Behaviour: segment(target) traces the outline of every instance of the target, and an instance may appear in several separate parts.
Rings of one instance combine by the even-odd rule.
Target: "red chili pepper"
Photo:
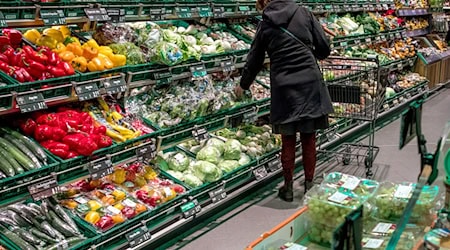
[[[51,51],[47,53],[48,59],[48,64],[50,65],[57,66],[60,61],[61,61],[58,55],[55,53]]]
[[[59,127],[53,127],[53,136],[52,138],[57,141],[60,141],[66,136],[67,132]]]
[[[28,67],[35,69],[41,72],[41,73],[45,71],[46,71],[46,67],[42,63],[35,61],[32,59],[29,58],[25,60],[26,64],[28,64]]]
[[[112,139],[109,137],[104,135],[100,135],[100,138],[98,142],[97,143],[99,148],[103,148],[108,147],[112,145]]]
[[[15,29],[3,29],[2,32],[5,36],[9,38],[11,44],[13,45],[17,45],[21,44],[22,40],[22,33],[19,31]]]
[[[68,156],[69,152],[63,149],[57,148],[50,148],[49,151],[53,154],[63,159],[68,159]]]
[[[34,132],[37,126],[37,124],[33,119],[29,118],[28,119],[20,124],[20,127],[23,132],[27,135],[33,135]]]
[[[48,66],[47,69],[49,73],[56,77],[61,77],[66,75],[65,71],[63,69],[52,66]]]
[[[42,141],[49,140],[53,138],[52,131],[53,133],[52,127],[47,125],[37,125],[37,126],[34,133],[34,138],[38,141]]]
[[[67,75],[71,75],[75,74],[75,72],[71,64],[67,62],[59,62],[58,67],[63,68],[66,74]]]
[[[0,62],[10,63],[9,62],[9,60],[7,56],[3,54],[0,53]]]
[[[36,122],[39,124],[52,126],[50,127],[58,127],[59,125],[58,121],[58,117],[56,114],[52,113],[47,113],[49,114],[43,114],[36,119]]]

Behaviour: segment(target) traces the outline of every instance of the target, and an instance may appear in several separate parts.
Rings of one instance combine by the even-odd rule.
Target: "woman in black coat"
[[[282,135],[282,149],[281,158],[285,182],[283,187],[279,191],[279,197],[286,201],[293,201],[293,173],[295,165],[296,132],[300,132],[302,147],[302,153],[305,176],[305,192],[312,187],[316,162],[316,149],[315,134],[316,130],[328,128],[328,114],[333,112],[332,104],[320,70],[317,63],[317,59],[324,59],[330,55],[329,43],[320,24],[310,11],[298,5],[292,0],[258,0],[257,6],[263,9],[263,21],[260,22],[242,74],[241,84],[235,90],[238,96],[242,95],[243,90],[248,90],[258,73],[262,69],[266,51],[270,58],[271,96],[271,122],[275,133]]]

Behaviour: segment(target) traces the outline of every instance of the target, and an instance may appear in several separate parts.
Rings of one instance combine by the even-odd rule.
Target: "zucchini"
[[[12,136],[21,141],[38,157],[40,161],[44,163],[44,165],[47,164],[47,156],[42,148],[34,141],[18,132],[8,128],[0,128],[0,132],[6,133]]]
[[[57,243],[45,249],[48,250],[57,250],[61,249],[65,247],[70,247],[75,245],[85,240],[85,238],[81,237],[73,237],[69,238],[63,242]],[[65,243],[67,244],[64,244]]]
[[[0,147],[1,147],[9,152],[14,158],[16,160],[26,169],[29,170],[35,169],[36,167],[31,160],[18,149],[13,145],[9,142],[3,138],[0,137]]]
[[[6,134],[5,136],[4,134],[4,139],[5,139],[15,146],[27,156],[28,156],[37,167],[37,168],[41,168],[42,166],[38,159],[31,150],[26,147],[20,140],[16,139],[10,135]]]
[[[10,177],[15,175],[15,170],[13,166],[12,166],[8,160],[4,159],[4,160],[2,159],[0,162],[0,168],[1,172],[3,172],[6,176]],[[3,156],[3,155],[0,155],[0,158],[5,158]]]
[[[78,232],[77,233],[74,229],[59,218],[54,211],[49,211],[49,214],[52,218],[51,225],[52,223],[53,227],[65,236],[67,237],[76,236]]]
[[[29,230],[32,234],[36,236],[40,239],[50,244],[56,243],[59,241],[42,232],[35,228],[30,228]]]
[[[15,244],[21,249],[24,250],[37,250],[36,248],[29,244],[21,238],[16,234],[7,229],[3,228],[1,228],[0,232]]]
[[[16,174],[20,174],[24,173],[24,169],[22,167],[13,157],[8,151],[4,151],[0,149],[0,158],[4,158],[14,169]]]

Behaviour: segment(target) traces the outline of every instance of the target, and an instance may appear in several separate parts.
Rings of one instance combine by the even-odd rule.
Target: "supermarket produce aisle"
[[[295,183],[296,192],[293,203],[286,203],[277,198],[277,188],[283,183],[280,178],[242,200],[230,211],[224,211],[219,215],[215,216],[208,221],[182,236],[184,238],[168,249],[175,249],[196,250],[200,249],[229,250],[241,250],[258,237],[264,232],[269,230],[287,218],[302,206],[303,188],[300,184],[302,177],[300,172]],[[419,170],[420,157],[417,150],[417,142],[412,140],[402,151],[398,150],[400,121],[396,121],[379,130],[376,134],[375,144],[381,148],[374,167],[375,173],[375,179],[381,181],[416,181]],[[446,89],[425,103],[422,120],[422,130],[427,140],[428,151],[434,151],[436,144],[442,133],[445,124],[450,118],[450,89]],[[319,164],[317,176],[334,171],[338,171],[364,177],[365,171],[363,166],[350,165],[345,167],[333,162]],[[435,183],[443,187],[442,183],[444,171],[440,170],[440,176]]]

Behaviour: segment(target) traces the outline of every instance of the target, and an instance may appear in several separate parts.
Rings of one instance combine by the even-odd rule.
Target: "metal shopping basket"
[[[377,57],[356,58],[331,57],[319,63],[333,103],[334,111],[330,116],[338,118],[346,118],[369,122],[368,145],[343,143],[343,147],[333,151],[327,151],[319,150],[319,152],[331,154],[342,157],[342,163],[347,166],[354,158],[359,163],[363,161],[366,167],[366,176],[369,178],[373,176],[372,167],[374,161],[380,149],[374,145],[375,129],[375,124],[379,110],[383,103],[384,99],[385,87],[380,80],[380,75],[385,71],[381,68]]]

